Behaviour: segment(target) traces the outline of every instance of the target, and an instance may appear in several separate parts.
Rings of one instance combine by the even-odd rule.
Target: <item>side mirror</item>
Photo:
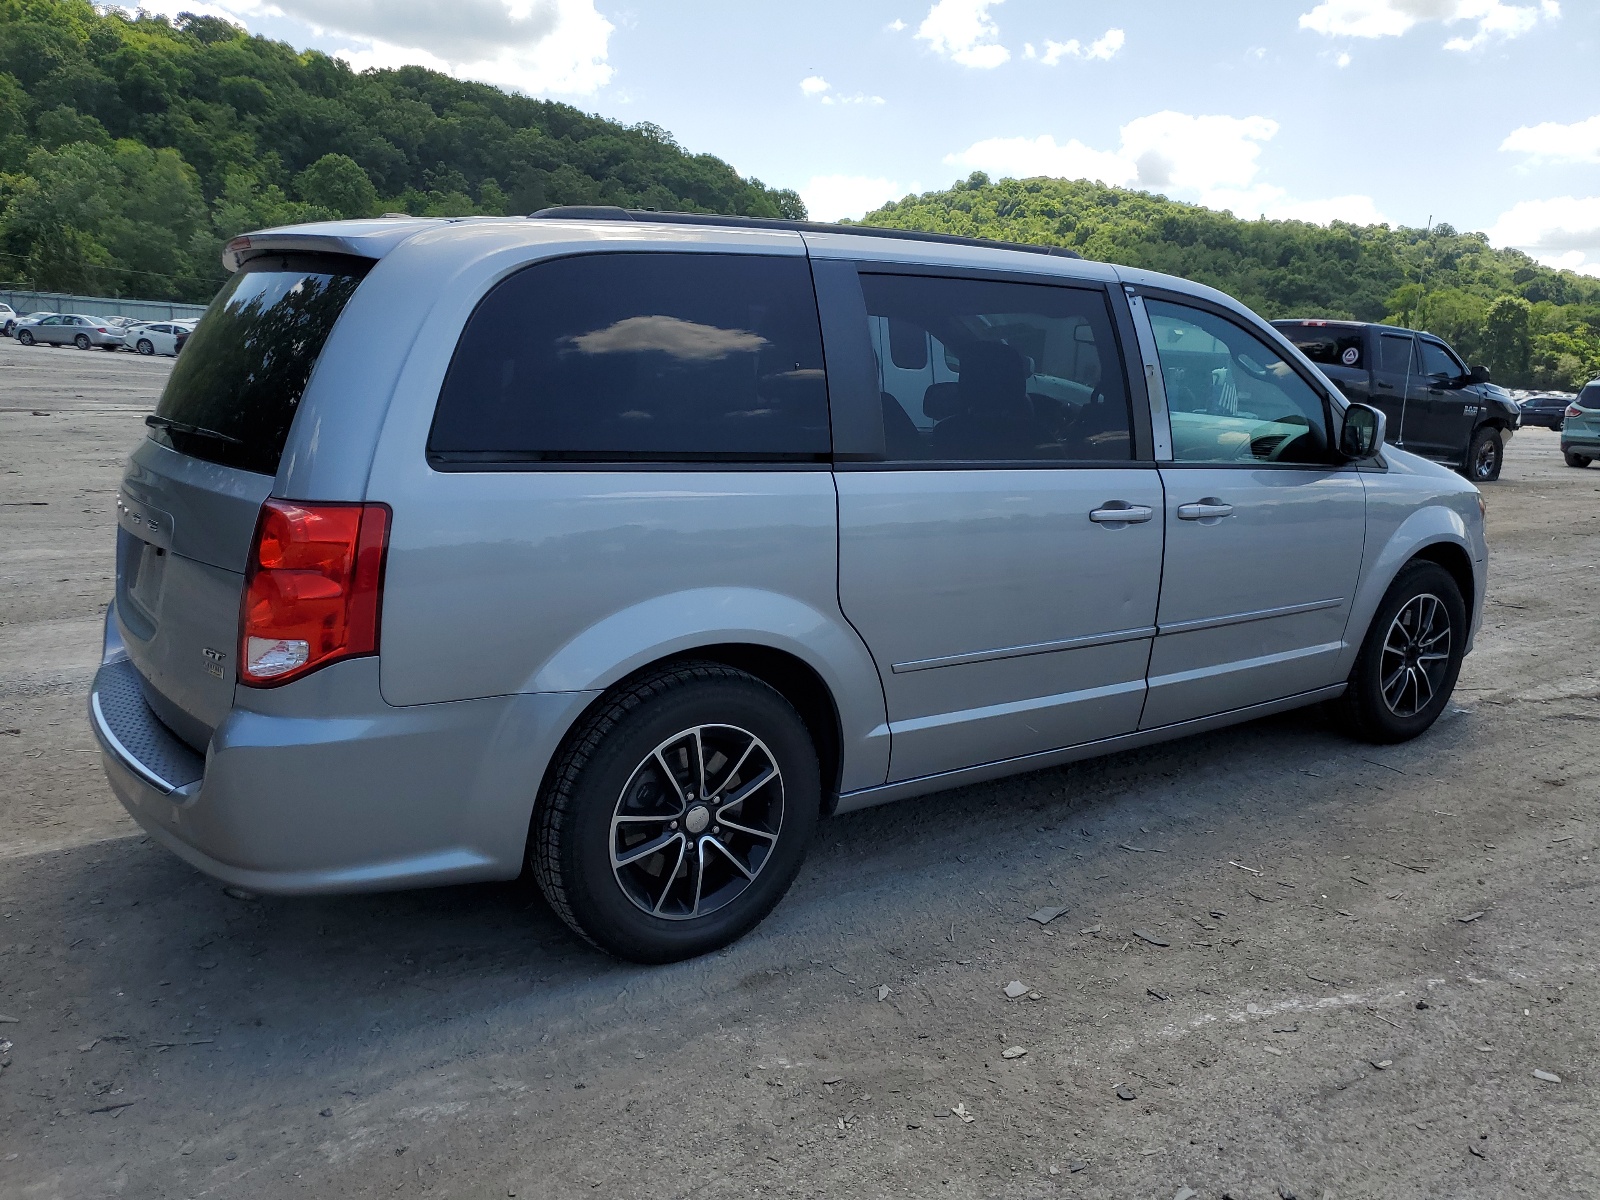
[[[1471,366],[1466,377],[1466,384],[1480,384],[1490,382],[1491,376],[1488,368],[1480,364]]]
[[[1367,459],[1375,455],[1383,446],[1386,430],[1386,417],[1381,411],[1363,404],[1350,404],[1345,411],[1339,437],[1339,448],[1342,455],[1351,460]]]

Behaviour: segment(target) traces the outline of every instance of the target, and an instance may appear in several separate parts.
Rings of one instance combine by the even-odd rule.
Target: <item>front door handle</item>
[[[1120,525],[1146,522],[1152,519],[1155,510],[1149,506],[1138,505],[1122,500],[1107,501],[1102,507],[1090,511],[1089,519],[1095,523]]]
[[[1218,519],[1231,515],[1234,510],[1234,506],[1214,497],[1206,497],[1197,502],[1181,505],[1177,511],[1178,519],[1188,521],[1201,521]]]

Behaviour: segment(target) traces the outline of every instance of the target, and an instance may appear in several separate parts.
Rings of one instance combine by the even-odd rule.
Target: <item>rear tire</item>
[[[535,809],[530,840],[530,866],[551,907],[580,937],[618,957],[642,963],[666,963],[725,947],[760,922],[782,898],[798,873],[820,814],[822,795],[819,761],[804,722],[787,700],[762,681],[720,663],[692,662],[669,666],[622,687],[581,724],[559,756]]]
[[[1589,465],[1592,460],[1587,456],[1571,451],[1564,451],[1564,459],[1567,466],[1580,469],[1585,468]]]
[[[1411,740],[1427,730],[1442,712],[1454,689],[1463,656],[1468,625],[1465,603],[1452,575],[1435,563],[1423,561],[1410,563],[1394,581],[1375,613],[1350,676],[1346,692],[1335,705],[1350,735],[1380,745]]]
[[[1468,477],[1475,483],[1496,481],[1500,476],[1503,463],[1504,445],[1499,430],[1486,425],[1475,433],[1470,444],[1466,461]]]
[[[16,340],[22,345],[27,346],[31,346],[35,344],[35,340],[32,333],[25,329],[16,333]]]

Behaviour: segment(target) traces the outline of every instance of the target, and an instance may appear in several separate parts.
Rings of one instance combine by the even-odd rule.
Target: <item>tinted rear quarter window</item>
[[[1363,353],[1363,330],[1358,326],[1288,322],[1274,322],[1275,327],[1311,361],[1320,365],[1341,366],[1351,368],[1364,368]]]
[[[364,259],[309,257],[263,259],[246,265],[226,283],[184,345],[155,412],[161,422],[150,431],[153,439],[191,456],[261,474],[275,474],[299,400],[335,322],[372,264]]]
[[[465,325],[443,384],[428,444],[430,462],[443,470],[492,463],[671,461],[825,461],[831,449],[820,331],[808,263],[801,257],[706,253],[623,253],[579,255],[535,264],[504,279],[485,296]]]

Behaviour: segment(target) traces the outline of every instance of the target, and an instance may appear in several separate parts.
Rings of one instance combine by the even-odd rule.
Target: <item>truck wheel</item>
[[[778,692],[749,674],[712,662],[690,662],[667,667],[622,688],[583,723],[558,759],[536,808],[529,844],[532,871],[555,912],[580,936],[618,957],[642,963],[668,963],[708,952],[736,940],[764,918],[784,895],[798,873],[821,810],[821,779],[817,754],[802,718]]]
[[[1566,451],[1564,454],[1565,463],[1570,467],[1582,469],[1588,466],[1592,460],[1587,456],[1570,451]]]
[[[1426,731],[1439,716],[1453,691],[1464,653],[1468,622],[1464,600],[1452,576],[1438,564],[1419,560],[1404,568],[1384,597],[1368,629],[1345,692],[1336,705],[1348,732],[1362,740],[1381,744],[1407,741]]]
[[[1488,425],[1477,430],[1471,441],[1467,457],[1467,475],[1475,483],[1495,481],[1500,477],[1504,451],[1503,441],[1498,430]]]

